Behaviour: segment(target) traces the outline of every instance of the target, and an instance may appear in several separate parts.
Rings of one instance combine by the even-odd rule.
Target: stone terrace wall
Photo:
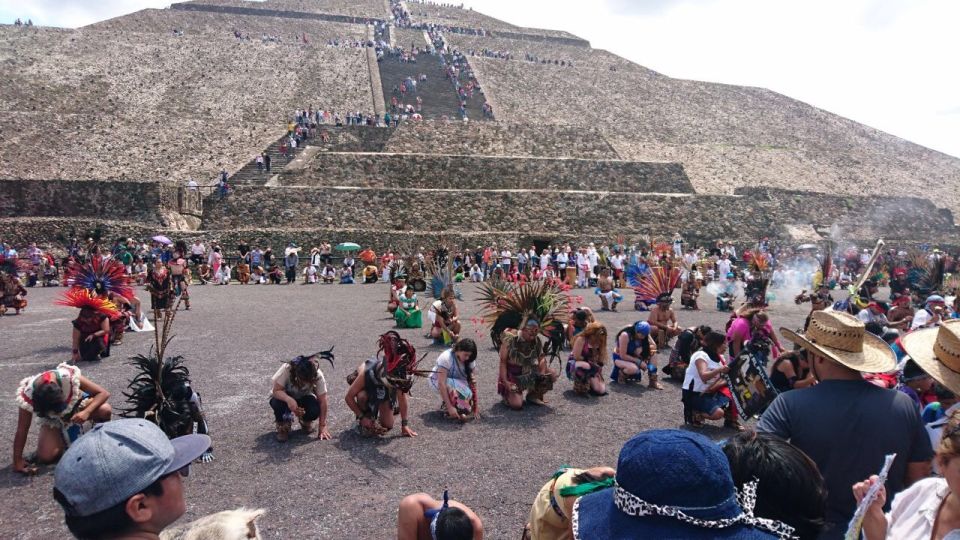
[[[755,239],[764,236],[779,237],[785,224],[808,224],[817,228],[860,223],[864,214],[889,212],[904,206],[920,210],[910,216],[910,226],[890,229],[888,237],[914,239],[940,237],[955,230],[933,204],[923,200],[880,197],[841,197],[795,192],[776,196],[663,195],[502,191],[489,191],[467,198],[459,191],[425,191],[413,189],[368,189],[269,187],[242,187],[223,202],[205,206],[203,229],[245,229],[276,226],[325,227],[451,233],[462,231],[548,231],[554,235],[607,236],[615,224],[617,233],[662,237],[674,234],[677,228],[685,231],[685,236],[703,241],[732,236]]]
[[[576,157],[590,159],[620,159],[619,154],[612,148],[599,129],[567,126],[545,126],[483,122],[472,122],[465,124],[458,122],[423,122],[419,123],[406,123],[400,126],[388,142],[385,151],[400,153],[432,153],[478,155],[550,157]]]
[[[366,28],[362,25],[315,20],[283,18],[259,15],[201,12],[170,9],[148,9],[104,21],[85,27],[85,29],[170,34],[175,27],[188,35],[199,34],[208,34],[233,37],[234,29],[249,36],[253,40],[259,42],[264,34],[278,36],[291,44],[295,43],[299,36],[306,35],[310,41],[318,45],[324,45],[328,39],[366,40]]]
[[[474,50],[477,55],[482,55],[482,50],[509,52],[513,58],[509,61],[528,63],[524,56],[528,54],[541,59],[572,61],[574,65],[592,69],[623,70],[645,69],[623,58],[606,51],[581,46],[539,42],[528,40],[511,39],[498,32],[495,36],[479,36],[452,34],[446,36],[449,45],[467,53]],[[563,68],[571,70],[566,73],[575,73],[572,68]]]
[[[485,189],[576,190],[655,193],[694,193],[681,165],[673,163],[651,163],[599,160],[472,156],[427,154],[325,153],[319,155],[302,171],[281,175],[281,184],[291,186],[333,186],[434,189]]]
[[[264,2],[245,2],[241,0],[224,0],[217,2],[206,2],[202,0],[195,2],[173,3],[170,9],[192,12],[204,12],[241,15],[268,16],[280,18],[318,20],[334,22],[358,24],[367,24],[385,20],[382,15],[372,17],[361,15],[334,14],[328,13],[299,11],[293,10],[281,5],[275,5]]]
[[[388,14],[384,2],[380,0],[269,0],[264,2],[237,0],[197,0],[181,3],[186,5],[193,4],[232,6],[263,10],[344,15],[348,16],[386,19]]]
[[[161,210],[176,210],[176,187],[157,182],[75,180],[0,180],[0,217],[79,217],[129,220],[152,224],[161,224]]]
[[[567,41],[572,44],[576,44],[589,47],[589,42],[568,32],[556,30],[520,27],[469,9],[463,9],[437,5],[408,3],[407,7],[410,12],[412,22],[416,23],[431,24],[453,27],[480,29],[491,31],[499,36],[512,36],[517,39],[530,39],[545,38],[555,42]]]
[[[0,83],[0,178],[147,178],[183,180],[190,175],[202,181],[211,180],[222,166],[234,171],[281,135],[291,111],[312,105],[338,111],[374,109],[364,50],[331,48],[323,44],[294,44],[266,45],[256,41],[239,43],[232,36],[148,34],[84,29],[76,31],[2,27],[0,31],[0,61],[8,67]],[[38,140],[55,143],[55,153],[37,151]]]

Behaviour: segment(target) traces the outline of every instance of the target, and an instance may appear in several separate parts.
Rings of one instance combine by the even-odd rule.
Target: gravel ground
[[[422,490],[438,497],[444,489],[479,513],[489,538],[518,538],[534,495],[559,465],[615,465],[621,444],[640,430],[682,427],[679,385],[667,382],[662,392],[635,385],[612,387],[608,397],[578,398],[565,378],[547,396],[549,406],[514,412],[500,404],[496,391],[497,358],[484,328],[469,321],[479,313],[474,286],[465,284],[460,308],[466,335],[477,339],[480,349],[478,374],[482,420],[460,425],[447,420],[438,407],[439,399],[423,379],[414,385],[410,421],[419,438],[399,438],[398,428],[379,441],[359,437],[353,429],[353,416],[343,401],[346,374],[376,351],[376,336],[394,326],[385,309],[386,285],[193,286],[193,310],[177,314],[174,339],[167,353],[186,356],[194,384],[203,397],[215,445],[215,462],[194,466],[186,482],[187,520],[238,506],[261,507],[269,511],[259,524],[264,538],[389,538],[395,536],[396,506],[404,495]],[[71,310],[52,304],[59,289],[32,289],[25,313],[0,319],[0,380],[2,394],[0,451],[9,456],[18,413],[13,393],[18,381],[68,359]],[[270,377],[283,360],[336,345],[336,367],[323,366],[329,388],[331,441],[319,441],[294,431],[288,444],[275,443],[272,413],[267,404]],[[0,495],[6,503],[0,518],[0,538],[52,538],[66,536],[60,509],[52,498],[52,467],[29,479],[13,473],[8,462],[0,472]],[[118,406],[133,369],[124,363],[127,357],[149,351],[153,334],[127,334],[124,344],[102,363],[81,366],[85,375],[112,391],[111,403]],[[715,312],[713,298],[704,293],[701,312],[679,311],[681,325],[709,324],[721,328],[728,315]],[[786,298],[771,309],[774,326],[800,327],[807,310]],[[613,334],[623,326],[647,315],[631,311],[632,293],[622,312],[597,314]],[[421,352],[430,351],[424,365],[429,368],[442,348],[431,346],[420,329],[400,331]],[[586,305],[597,308],[600,303],[591,291],[579,290]],[[701,430],[710,437],[723,438],[731,433],[715,426]],[[35,448],[35,424],[26,450]]]

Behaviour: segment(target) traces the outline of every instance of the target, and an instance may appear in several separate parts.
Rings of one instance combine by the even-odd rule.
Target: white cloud
[[[941,151],[960,157],[960,121],[956,96],[960,95],[960,73],[953,68],[955,21],[960,20],[960,2],[950,0],[812,0],[785,2],[754,0],[462,0],[476,10],[514,24],[566,30],[591,41],[594,47],[603,48],[668,76],[764,87]],[[11,22],[17,16],[45,25],[75,27],[142,9],[167,7],[171,0],[0,0],[0,22]]]

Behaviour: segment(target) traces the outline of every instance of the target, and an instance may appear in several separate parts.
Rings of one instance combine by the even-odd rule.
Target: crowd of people
[[[940,538],[949,532],[960,430],[957,396],[960,387],[960,319],[956,297],[956,259],[941,251],[854,250],[782,248],[765,241],[740,253],[729,243],[688,250],[679,236],[674,242],[637,247],[617,243],[534,247],[513,252],[507,247],[422,251],[412,256],[357,254],[364,270],[390,283],[387,307],[399,328],[418,328],[423,323],[414,281],[430,279],[429,337],[443,349],[425,370],[413,345],[391,329],[380,336],[377,353],[354,369],[342,403],[355,414],[358,433],[377,438],[398,426],[403,437],[416,437],[408,395],[416,377],[426,377],[451,422],[481,419],[476,376],[478,343],[462,334],[457,283],[476,273],[499,355],[497,393],[508,410],[542,405],[564,376],[576,394],[602,400],[611,385],[646,381],[650,389],[663,390],[660,373],[681,382],[683,421],[695,431],[644,431],[625,444],[616,468],[560,469],[535,498],[526,527],[533,538],[589,538],[673,534],[718,537],[842,538],[858,503],[866,498],[865,538]],[[155,437],[151,421],[111,421],[110,391],[83,376],[77,363],[106,357],[122,340],[123,330],[145,322],[139,301],[126,284],[144,278],[155,314],[189,308],[189,288],[194,271],[202,284],[211,270],[228,284],[233,275],[222,246],[154,239],[152,244],[116,241],[109,249],[73,239],[65,246],[67,270],[58,278],[69,287],[64,304],[81,309],[72,329],[73,360],[22,381],[16,394],[21,411],[14,447],[14,470],[26,472],[74,453],[86,456],[107,437]],[[327,422],[330,406],[321,360],[333,361],[332,349],[283,362],[271,379],[270,404],[278,441],[286,442],[295,426],[322,441],[331,437]],[[404,499],[398,510],[399,537],[416,538],[424,528],[445,531],[436,538],[479,538],[482,516],[445,495],[441,501],[421,492]],[[711,266],[744,284],[744,300],[715,326],[683,327],[672,302],[684,282],[710,287],[710,280],[695,268]],[[139,491],[93,502],[83,498],[75,467],[56,469],[58,496],[73,532],[102,524],[101,511],[127,516],[124,527],[138,526],[127,498],[152,496]],[[242,241],[235,249],[240,282],[298,281],[301,249],[289,244],[281,258]],[[803,328],[774,330],[768,305],[773,275],[779,270],[809,277],[809,286],[794,299],[812,306]],[[572,287],[596,287],[600,310],[615,310],[622,299],[609,292],[629,285],[639,296],[654,294],[646,316],[613,333],[572,296]],[[23,257],[12,247],[3,245],[3,282],[24,286],[52,254],[32,244]],[[719,421],[739,434],[720,446],[694,432],[708,421]],[[304,269],[332,266],[335,248],[325,241],[312,250]],[[37,450],[28,462],[23,450],[34,418],[42,426]],[[854,278],[846,299],[827,299],[839,285],[834,278],[847,270]],[[194,440],[188,463],[212,448],[208,437]],[[353,251],[346,253],[340,275],[354,277]],[[917,508],[930,508],[932,520],[916,520]],[[304,270],[304,283],[327,280]],[[889,298],[878,298],[880,282],[889,288]],[[878,475],[886,455],[893,455],[887,471]],[[149,486],[160,476],[137,479]],[[753,430],[743,420],[760,418]]]

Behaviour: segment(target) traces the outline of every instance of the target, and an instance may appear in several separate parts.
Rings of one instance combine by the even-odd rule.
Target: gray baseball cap
[[[211,441],[208,435],[192,434],[170,440],[157,425],[145,419],[132,418],[112,421],[98,425],[71,445],[64,454],[54,472],[54,487],[66,498],[65,513],[74,516],[89,516],[110,508],[141,492],[162,476],[184,469],[210,447]]]

